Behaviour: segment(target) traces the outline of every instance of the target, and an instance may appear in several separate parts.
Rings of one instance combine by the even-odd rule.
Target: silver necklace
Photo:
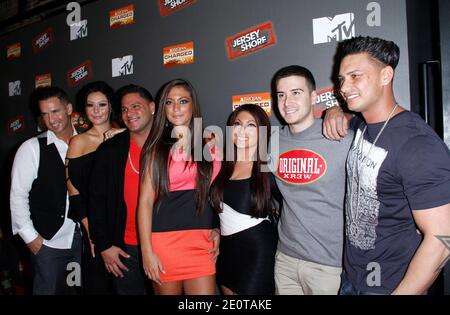
[[[352,179],[351,187],[352,195],[354,190],[353,187],[355,181],[353,179],[356,175],[357,182],[356,187],[357,192],[356,201],[356,212],[353,206],[353,198],[351,198],[350,203],[350,234],[352,235],[353,239],[357,239],[361,232],[361,230],[357,222],[360,210],[359,206],[361,187],[360,180],[362,177],[362,172],[363,168],[360,167],[360,163],[364,162],[364,161],[370,154],[373,148],[377,142],[388,123],[392,117],[395,111],[398,106],[397,102],[394,107],[390,113],[387,119],[378,133],[375,139],[371,145],[369,151],[365,156],[363,151],[364,141],[364,135],[368,127],[367,124],[363,130],[357,144],[357,153],[354,160],[352,164]],[[361,162],[358,158],[358,152],[362,155]],[[358,170],[358,175],[355,174],[356,169]]]
[[[140,174],[141,173],[137,170],[136,169],[133,164],[130,154],[130,152],[128,152],[128,157],[129,163],[132,169],[136,174]]]

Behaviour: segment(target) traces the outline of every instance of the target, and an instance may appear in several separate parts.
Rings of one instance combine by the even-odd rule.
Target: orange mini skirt
[[[154,253],[158,256],[166,274],[160,272],[160,281],[167,282],[185,280],[213,275],[216,273],[216,268],[215,263],[212,259],[213,255],[209,252],[213,247],[213,242],[208,240],[211,230],[201,230],[187,230],[164,232],[152,232],[152,245]]]

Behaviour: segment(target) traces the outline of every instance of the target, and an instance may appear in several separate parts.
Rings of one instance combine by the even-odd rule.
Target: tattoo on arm
[[[443,243],[447,250],[448,251],[450,251],[450,236],[446,236],[442,235],[441,236],[437,235],[435,235],[436,238]],[[437,272],[439,273],[446,265],[450,258],[450,253],[439,266],[435,272]]]

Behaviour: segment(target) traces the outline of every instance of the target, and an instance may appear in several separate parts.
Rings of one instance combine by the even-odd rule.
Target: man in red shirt
[[[138,199],[140,152],[149,134],[152,124],[155,105],[152,95],[144,88],[134,85],[127,85],[118,90],[117,94],[121,104],[121,118],[128,129],[100,145],[97,151],[91,175],[90,198],[89,205],[91,210],[89,219],[91,232],[94,243],[101,253],[106,269],[115,276],[113,281],[117,294],[124,295],[128,294],[137,295],[146,294],[146,278],[142,270],[136,224],[136,212]]]

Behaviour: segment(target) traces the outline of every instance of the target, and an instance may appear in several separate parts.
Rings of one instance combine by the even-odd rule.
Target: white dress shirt
[[[36,136],[22,143],[15,156],[11,174],[11,182],[10,201],[12,228],[13,234],[19,234],[26,244],[30,243],[37,238],[39,234],[35,229],[30,216],[29,195],[32,187],[33,181],[37,178],[40,158],[40,151],[38,139]],[[68,193],[66,196],[66,206],[64,223],[51,240],[44,240],[43,244],[52,248],[63,249],[67,249],[71,248],[75,226],[75,223],[67,217],[69,206]],[[68,147],[66,143],[60,139],[50,130],[38,136],[47,138],[47,145],[54,143],[63,162],[64,163]],[[76,131],[72,132],[75,136]]]

